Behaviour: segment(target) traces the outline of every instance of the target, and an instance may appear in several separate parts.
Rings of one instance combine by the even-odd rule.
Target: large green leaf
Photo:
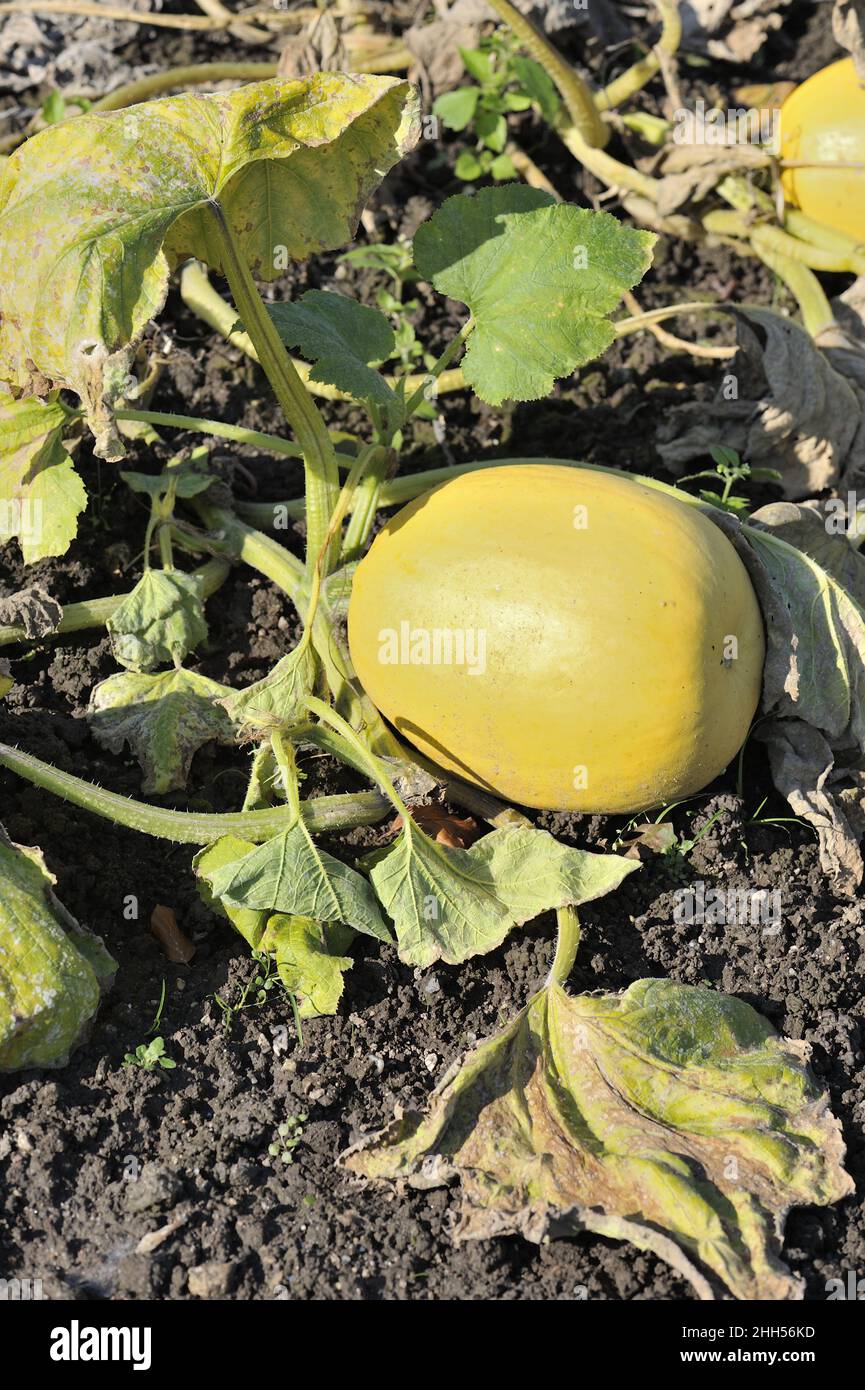
[[[451,197],[414,236],[414,256],[418,271],[442,293],[467,305],[476,321],[463,362],[465,377],[482,399],[497,405],[505,399],[530,400],[546,396],[556,380],[605,351],[616,334],[607,316],[650,267],[655,236],[620,224],[610,215],[554,202],[548,194],[523,186],[484,189],[473,197]]]
[[[68,414],[57,400],[44,402],[33,398],[13,399],[7,388],[0,383],[0,543],[17,536],[25,563],[30,564],[47,557],[64,554],[77,533],[78,518],[86,505],[86,490],[62,441],[62,430]]]
[[[210,207],[218,204],[252,270],[267,281],[283,273],[286,261],[346,243],[369,193],[417,136],[416,98],[407,82],[387,77],[321,73],[295,81],[274,80],[209,95],[188,93],[109,113],[84,115],[32,137],[8,160],[0,184],[0,377],[27,394],[44,388],[44,381],[74,389],[82,399],[103,457],[121,457],[123,451],[112,425],[110,403],[126,386],[130,346],[163,304],[170,268],[193,256],[220,270],[221,254]]]
[[[29,1067],[62,1065],[96,1011],[102,990],[108,987],[117,967],[98,938],[85,931],[64,909],[52,892],[53,878],[48,872],[38,850],[14,845],[0,828],[0,1071]]]
[[[268,309],[283,342],[290,348],[298,348],[314,365],[312,380],[334,385],[358,400],[371,400],[386,407],[395,403],[394,392],[382,375],[368,364],[386,361],[394,351],[395,337],[387,318],[378,310],[363,305],[341,294],[311,289],[295,302],[269,304]]]
[[[624,857],[591,853],[564,846],[545,831],[519,826],[501,828],[483,837],[468,850],[453,849],[432,840],[408,820],[390,852],[372,868],[370,875],[378,897],[395,924],[401,961],[423,968],[440,959],[452,965],[496,948],[513,928],[555,907],[580,905],[615,889],[639,864]]]
[[[651,1251],[682,1272],[703,1299],[715,1296],[711,1275],[740,1299],[801,1298],[801,1287],[779,1261],[777,1236],[790,1205],[807,1203],[830,1204],[854,1190],[842,1165],[844,1149],[839,1126],[806,1066],[807,1044],[783,1040],[748,1004],[712,991],[647,978],[620,995],[570,997],[556,984],[541,991],[510,1025],[454,1067],[433,1095],[427,1116],[409,1113],[351,1150],[344,1160],[351,1170],[374,1178],[403,1179],[422,1188],[459,1181],[462,1196],[456,1239],[518,1233],[535,1242],[568,1231],[591,1230]]]
[[[298,821],[286,831],[259,846],[243,858],[228,863],[208,873],[210,892],[226,906],[280,912],[326,922],[339,922],[386,942],[391,940],[370,885],[361,875],[317,847],[302,821]]]
[[[213,740],[232,745],[236,737],[231,720],[218,701],[226,695],[226,687],[188,670],[180,669],[150,675],[123,671],[107,678],[92,690],[87,716],[91,730],[99,743],[114,753],[120,753],[126,742],[139,760],[144,776],[141,790],[146,794],[161,794],[185,788],[193,756],[204,743]]]

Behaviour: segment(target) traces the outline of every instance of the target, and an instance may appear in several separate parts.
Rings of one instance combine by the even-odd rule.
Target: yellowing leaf
[[[353,966],[352,958],[339,953],[347,948],[356,933],[340,924],[321,923],[305,917],[276,914],[270,918],[259,949],[273,951],[281,980],[289,992],[297,998],[299,1016],[305,1018],[335,1014],[344,988],[343,974]]]
[[[801,1298],[801,1287],[778,1259],[778,1236],[792,1204],[830,1204],[854,1189],[844,1169],[840,1127],[806,1066],[808,1045],[780,1039],[766,1021],[742,1001],[705,989],[646,978],[619,995],[569,997],[557,984],[543,989],[502,1032],[485,1042],[452,1070],[433,1095],[427,1116],[409,1113],[349,1151],[343,1161],[350,1170],[377,1179],[403,1179],[423,1189],[459,1180],[461,1199],[456,1240],[516,1233],[537,1242],[551,1234],[591,1230],[653,1252],[688,1278],[701,1298],[712,1298],[719,1284],[741,1299]]]
[[[0,828],[0,1071],[29,1067],[62,1065],[96,1011],[102,990],[109,986],[117,966],[98,938],[81,927],[60,904],[51,890],[54,880],[46,868],[39,850],[14,845]]]
[[[297,81],[269,81],[209,95],[186,93],[113,112],[84,115],[32,137],[10,158],[0,181],[0,378],[27,393],[43,378],[80,394],[103,457],[120,458],[123,449],[112,426],[110,406],[127,382],[128,350],[164,302],[170,268],[193,256],[220,270],[221,252],[212,207],[218,206],[253,271],[263,280],[275,279],[289,260],[346,243],[367,196],[418,134],[414,91],[404,80],[322,72]]]
[[[62,441],[61,432],[67,413],[57,401],[45,402],[31,398],[13,399],[7,388],[0,384],[0,543],[17,536],[26,565],[47,557],[63,555],[76,535],[79,516],[86,506],[86,490]]]

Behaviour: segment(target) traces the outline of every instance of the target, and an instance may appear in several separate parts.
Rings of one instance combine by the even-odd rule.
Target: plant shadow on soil
[[[513,1015],[547,974],[554,934],[552,916],[514,933],[498,951],[460,967],[413,972],[377,943],[359,937],[338,1017],[306,1023],[299,1046],[287,1000],[278,990],[236,1016],[228,1033],[215,995],[234,1003],[256,969],[242,941],[196,899],[188,846],[166,846],[81,813],[0,771],[0,817],[14,841],[42,846],[66,907],[105,939],[121,967],[87,1040],[62,1070],[0,1077],[0,1276],[40,1278],[47,1298],[186,1298],[189,1269],[207,1263],[205,1286],[213,1297],[362,1299],[690,1299],[691,1288],[654,1257],[590,1234],[537,1247],[517,1238],[453,1245],[448,1234],[453,1192],[412,1193],[361,1185],[335,1168],[334,1158],[354,1137],[389,1120],[395,1105],[418,1107],[454,1059]],[[861,1190],[865,1175],[862,987],[865,933],[861,904],[834,899],[821,872],[813,836],[797,825],[747,824],[766,796],[764,815],[789,813],[771,789],[763,753],[751,744],[744,760],[743,801],[734,794],[735,767],[673,819],[691,839],[713,817],[677,876],[666,859],[649,858],[616,894],[583,910],[583,941],[571,980],[573,990],[618,990],[646,974],[711,985],[746,999],[783,1032],[814,1044],[813,1067],[844,1124],[849,1167]],[[648,336],[623,340],[546,402],[500,413],[460,397],[442,399],[448,454],[419,426],[405,468],[473,458],[480,448],[511,455],[572,457],[659,475],[654,429],[673,401],[713,389],[717,366],[671,356]],[[114,670],[105,635],[85,634],[60,643],[13,649],[13,692],[0,706],[0,739],[130,796],[140,795],[140,773],[131,758],[106,755],[91,739],[83,717],[91,687]],[[85,460],[91,504],[70,555],[23,572],[15,545],[0,548],[0,595],[37,580],[64,602],[128,588],[139,571],[145,514],[111,468]],[[197,322],[172,294],[158,330],[172,341],[156,404],[264,428],[279,427],[261,374]],[[193,668],[235,687],[259,678],[298,638],[292,606],[266,581],[236,570],[209,609],[210,637]],[[788,1222],[783,1256],[806,1281],[808,1298],[825,1298],[825,1280],[865,1266],[865,1222],[860,1194],[831,1209],[795,1209]],[[690,246],[660,246],[654,269],[638,293],[644,307],[701,292],[771,304],[777,291],[760,267]],[[674,923],[675,890],[697,880],[719,887],[780,889],[783,927],[771,938],[755,927]],[[210,746],[195,757],[188,797],[163,798],[164,804],[235,810],[242,798],[247,755]],[[452,186],[430,182],[420,154],[393,175],[374,203],[383,230],[408,232]],[[803,76],[826,61],[827,18],[797,5],[793,29],[763,56],[766,74]],[[298,495],[301,472],[293,465],[222,446],[216,452],[258,498]],[[569,843],[609,851],[622,827],[621,819],[543,813],[535,821]],[[369,271],[344,272],[328,257],[293,271],[282,290],[334,285],[370,302],[376,283]],[[190,966],[168,964],[147,924],[158,903],[171,906],[197,951]],[[164,979],[167,997],[159,1029],[176,1071],[123,1069],[123,1057],[148,1037]],[[436,351],[454,328],[453,308],[420,288],[419,335]],[[355,785],[326,758],[307,756],[305,795]],[[267,1153],[281,1122],[307,1115],[289,1165]],[[342,854],[381,843],[381,831],[359,830],[342,840]],[[177,1223],[151,1254],[137,1252],[143,1235]],[[560,162],[561,192],[578,197],[572,166]],[[537,158],[549,147],[528,129],[525,144]],[[357,413],[338,407],[331,418],[358,427]],[[282,540],[297,550],[303,538],[298,528]],[[125,920],[124,906],[137,899],[138,919]],[[138,467],[154,463],[139,446]],[[199,42],[197,60],[215,55]]]

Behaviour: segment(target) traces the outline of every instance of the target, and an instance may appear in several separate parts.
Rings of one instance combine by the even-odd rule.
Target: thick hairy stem
[[[564,907],[557,910],[558,935],[555,954],[546,984],[564,986],[574,965],[580,940],[580,926],[577,911],[572,907]]]
[[[294,819],[291,807],[282,806],[260,811],[214,814],[188,813],[157,807],[113,793],[58,769],[14,748],[0,744],[0,764],[35,785],[82,808],[122,826],[166,840],[197,845],[210,844],[227,833],[259,844],[288,828]],[[376,791],[356,794],[318,797],[301,802],[303,821],[312,833],[341,830],[379,822],[389,809],[389,802]]]
[[[120,594],[96,599],[80,601],[64,607],[58,628],[38,639],[41,641],[104,625],[128,595]],[[214,558],[194,572],[202,599],[208,598],[221,586],[230,571],[230,566],[225,560]],[[0,646],[29,641],[22,626],[11,625],[0,628]]]
[[[588,86],[540,30],[507,0],[488,0],[491,5],[510,28],[528,53],[543,67],[560,92],[572,122],[589,147],[601,147],[607,142],[608,133]]]
[[[207,539],[208,547],[248,565],[278,585],[299,609],[305,604],[308,577],[301,562],[277,542],[236,517],[233,512],[210,504],[200,497],[191,499],[191,504],[213,536]]]
[[[308,565],[314,564],[322,545],[339,491],[339,476],[332,442],[324,423],[305,388],[263,302],[232,230],[218,204],[212,201],[210,208],[222,256],[223,267],[237,308],[280,405],[295,434],[304,458]]]

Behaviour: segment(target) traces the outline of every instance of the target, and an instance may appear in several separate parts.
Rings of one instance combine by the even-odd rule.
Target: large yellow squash
[[[544,462],[502,466],[461,476],[409,504],[386,525],[357,569],[349,612],[350,649],[358,675],[372,699],[398,730],[432,761],[512,802],[540,808],[627,813],[688,795],[702,789],[728,764],[744,741],[758,701],[764,653],[761,613],[745,568],[724,534],[695,508],[624,477]]]
[[[783,189],[788,201],[816,220],[865,242],[865,147],[865,88],[859,82],[852,59],[845,58],[819,71],[794,90],[781,108],[781,157],[785,160],[826,165],[836,161],[861,166],[857,168],[786,168],[782,175]]]

